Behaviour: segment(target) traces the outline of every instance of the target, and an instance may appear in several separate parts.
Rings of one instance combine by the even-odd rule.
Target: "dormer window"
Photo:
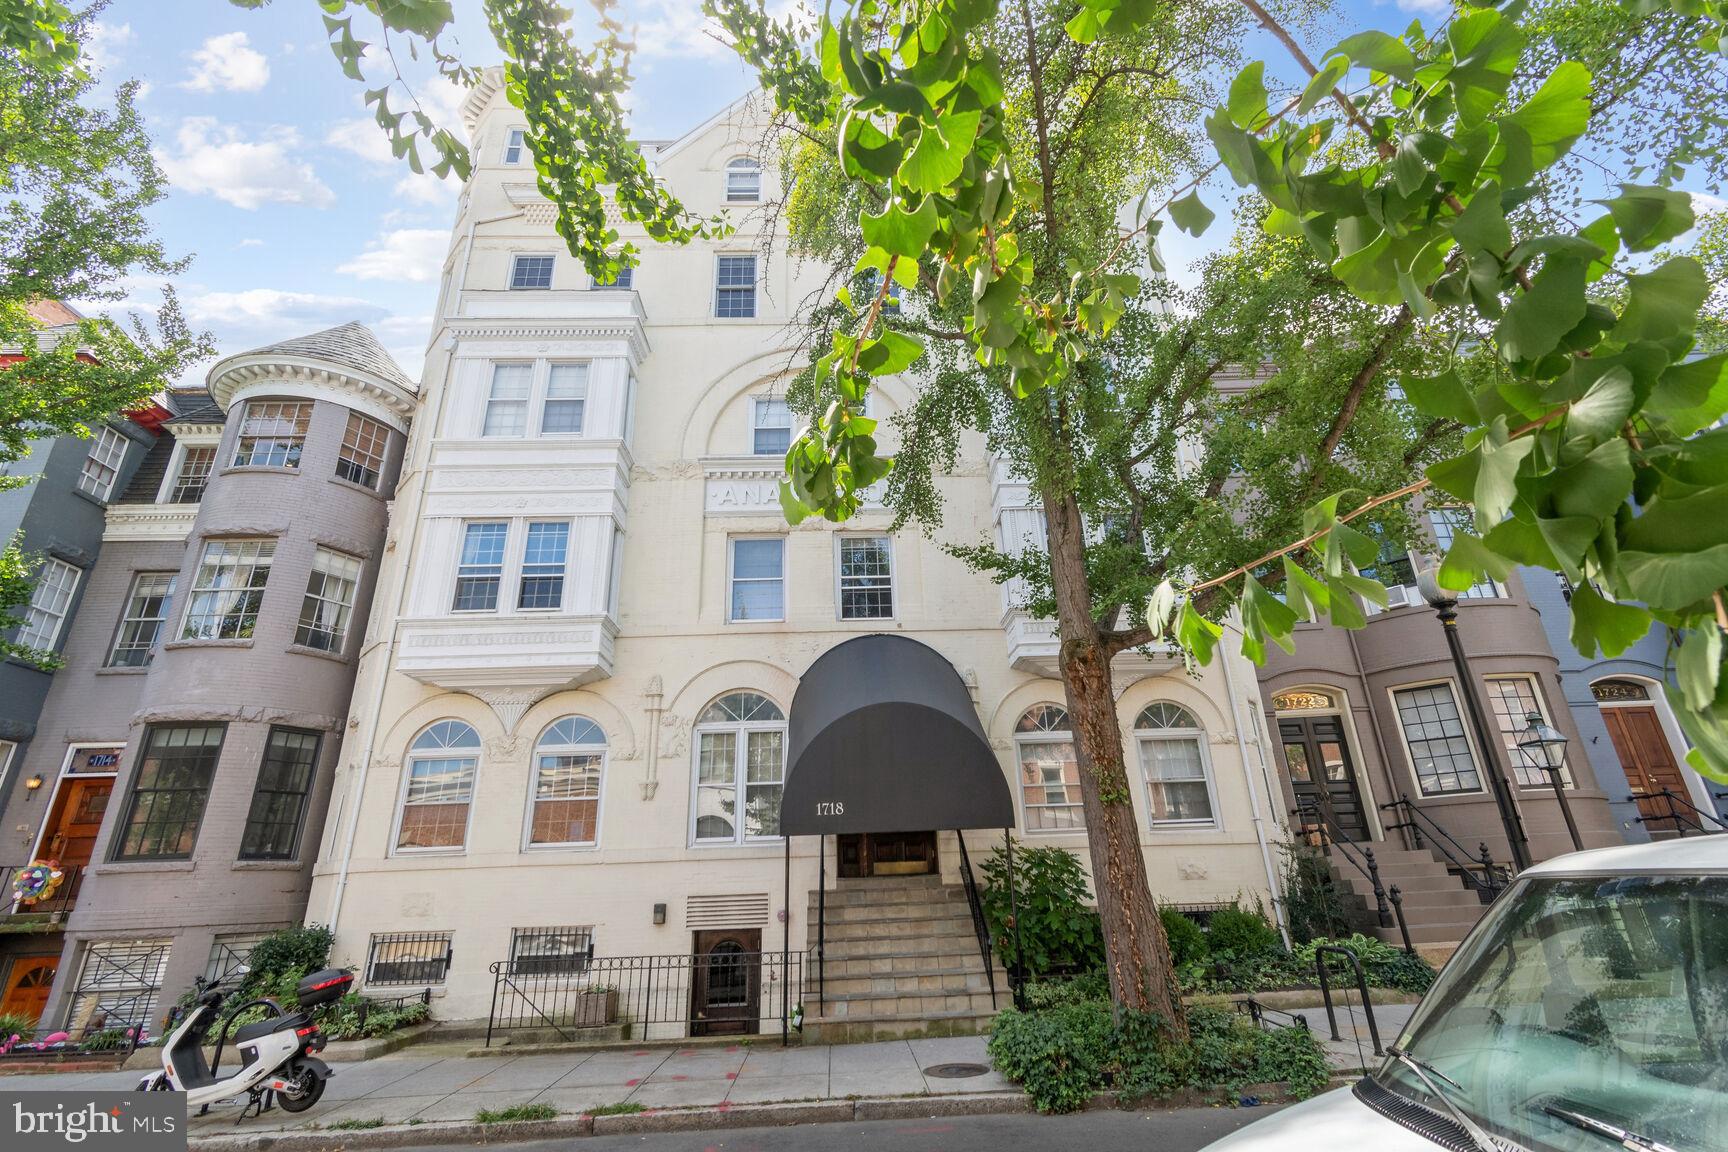
[[[503,163],[510,165],[517,165],[521,162],[526,151],[525,140],[525,130],[518,128],[508,131],[503,157]]]
[[[760,203],[762,196],[762,174],[760,165],[750,157],[739,157],[728,162],[726,170],[726,203]]]

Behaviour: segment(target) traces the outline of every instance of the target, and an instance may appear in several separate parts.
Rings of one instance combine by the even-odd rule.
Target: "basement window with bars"
[[[509,965],[511,974],[517,976],[578,976],[586,973],[591,966],[594,950],[592,926],[513,928]]]
[[[370,939],[366,972],[366,985],[432,985],[445,983],[451,961],[453,932],[434,932],[373,934]]]

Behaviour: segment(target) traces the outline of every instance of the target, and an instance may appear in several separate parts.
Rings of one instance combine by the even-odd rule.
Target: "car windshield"
[[[1542,1152],[1609,1152],[1621,1141],[1607,1132],[1620,1129],[1634,1137],[1625,1147],[1666,1145],[1679,1150],[1728,1149],[1728,876],[1635,876],[1529,878],[1504,896],[1426,997],[1400,1037],[1398,1050],[1432,1073],[1427,1083],[1409,1064],[1392,1056],[1375,1074],[1376,1081],[1393,1091],[1445,1112],[1447,1102],[1490,1134]]]

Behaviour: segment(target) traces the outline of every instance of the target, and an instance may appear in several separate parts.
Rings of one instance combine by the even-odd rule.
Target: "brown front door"
[[[837,848],[839,875],[844,878],[935,873],[937,869],[936,834],[932,831],[918,832],[837,835]]]
[[[1317,806],[1338,830],[1354,842],[1368,840],[1370,835],[1353,764],[1337,717],[1309,717],[1279,721],[1279,725],[1287,772],[1298,806]]]
[[[41,856],[58,861],[63,867],[87,865],[92,859],[99,830],[113,785],[113,779],[109,777],[83,779],[67,776],[56,799],[56,810],[51,817],[51,833],[43,843]]]
[[[3,996],[0,1000],[0,1016],[19,1015],[38,1022],[48,999],[57,967],[58,956],[20,957],[13,960]],[[4,1043],[10,1037],[0,1035],[0,1043]]]
[[[1635,793],[1654,794],[1666,789],[1689,801],[1687,788],[1653,707],[1610,707],[1601,711],[1628,782]],[[1671,807],[1664,797],[1639,801],[1638,806],[1648,831],[1654,836],[1671,836],[1682,830],[1674,814],[1686,811],[1677,805]]]
[[[694,933],[691,1036],[750,1034],[757,1032],[760,1013],[761,929],[699,931]]]

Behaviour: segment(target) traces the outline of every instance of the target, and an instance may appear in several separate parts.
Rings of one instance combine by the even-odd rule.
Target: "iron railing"
[[[1331,995],[1326,958],[1329,954],[1343,957],[1353,969],[1372,1043],[1374,1055],[1380,1056],[1384,1054],[1369,994],[1365,973],[1358,957],[1352,949],[1341,945],[1321,945],[1315,948],[1315,959],[1317,975],[1329,1023],[1331,1039],[1335,1041],[1341,1040]]]
[[[1235,1002],[1235,1010],[1240,1014],[1247,1015],[1255,1025],[1263,1030],[1269,1031],[1275,1028],[1296,1027],[1309,1032],[1309,1026],[1305,1015],[1274,1008],[1264,1004],[1249,996]]]
[[[73,1032],[61,1027],[39,1025],[28,1032],[13,1031],[0,1036],[0,1068],[8,1061],[64,1061],[108,1058],[121,1063],[140,1047],[159,1043],[161,1038],[152,1035],[148,1026],[125,1025],[110,1027],[100,1024],[87,1024]]]
[[[1340,848],[1344,857],[1370,884],[1375,902],[1375,911],[1380,927],[1390,927],[1393,921],[1391,909],[1372,846],[1354,842],[1345,831],[1331,819],[1324,809],[1310,799],[1304,798],[1292,812],[1310,824],[1320,835],[1323,852],[1330,858],[1333,845]]]
[[[373,934],[370,939],[365,977],[366,986],[393,985],[443,984],[453,958],[452,932],[399,932]]]
[[[710,1035],[758,1035],[777,1025],[785,1044],[803,1003],[806,952],[713,952],[703,955],[596,956],[578,973],[522,972],[511,959],[491,964],[494,983],[486,1039],[488,1047],[500,1033],[537,1031],[564,1043],[597,1038],[616,1028],[630,1039],[658,1039]]]
[[[955,830],[959,846],[962,881],[992,998],[992,1009],[996,1007],[997,998],[994,947],[971,863],[964,839],[963,831]]]
[[[1409,835],[1412,848],[1418,850],[1426,848],[1439,852],[1451,869],[1459,873],[1464,883],[1476,891],[1483,903],[1491,903],[1508,885],[1512,878],[1512,869],[1494,862],[1484,841],[1474,855],[1431,816],[1409,800],[1406,794],[1396,800],[1382,805],[1380,810],[1393,812],[1402,817],[1398,822],[1386,825],[1386,831],[1403,830]]]
[[[1703,835],[1728,829],[1728,824],[1714,814],[1698,807],[1682,796],[1665,787],[1654,792],[1633,792],[1627,799],[1640,804],[1640,815],[1636,818],[1638,822],[1651,825],[1665,821],[1669,822],[1677,836],[1684,837],[1689,827]],[[1643,814],[1643,805],[1648,802],[1653,808],[1659,800],[1666,807],[1666,815],[1647,816]],[[1715,828],[1708,827],[1704,821],[1709,821]]]
[[[84,866],[68,865],[59,868],[60,877],[44,897],[34,900],[16,898],[19,888],[16,881],[21,871],[36,862],[0,865],[0,882],[5,885],[0,891],[0,932],[49,931],[62,923],[75,906],[84,878]]]

